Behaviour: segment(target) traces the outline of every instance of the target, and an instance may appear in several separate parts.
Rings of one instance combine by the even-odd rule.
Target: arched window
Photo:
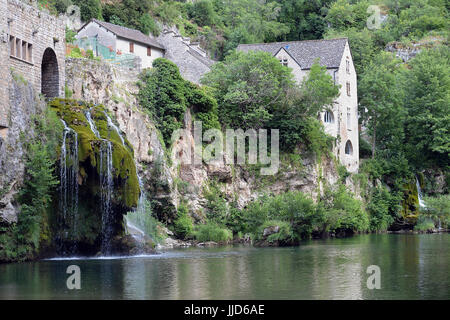
[[[345,154],[350,155],[354,154],[353,153],[353,149],[352,144],[350,140],[349,139],[346,143],[345,148]]]
[[[330,111],[325,111],[324,118],[324,122],[327,123],[334,123],[334,117],[332,112]]]

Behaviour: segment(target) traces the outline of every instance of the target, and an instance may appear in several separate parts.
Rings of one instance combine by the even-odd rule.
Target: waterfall
[[[100,148],[99,160],[100,168],[99,167],[100,175],[100,191],[101,201],[100,205],[102,217],[102,233],[101,250],[103,254],[111,254],[111,243],[114,232],[113,225],[114,220],[113,217],[112,203],[111,203],[114,186],[113,176],[112,142],[102,138],[101,137],[91,116],[91,108],[84,113],[92,131],[97,138],[102,141]],[[109,126],[111,120],[107,117]]]
[[[95,124],[92,119],[91,114],[91,109],[85,111],[85,115],[88,122],[90,126],[91,130],[97,138],[101,139],[98,130],[96,128]]]
[[[127,226],[127,231],[138,241],[143,241],[145,233],[142,229],[145,228],[145,215],[147,214],[146,209],[146,204],[147,200],[144,188],[142,179],[138,173],[138,169],[137,162],[135,162],[135,169],[139,184],[140,190],[140,196],[138,201],[138,205],[132,217],[128,214],[125,218]],[[105,113],[109,127],[115,130],[121,140],[123,146],[126,148],[125,140],[120,130],[113,122],[106,112]]]
[[[100,173],[101,195],[102,228],[102,254],[109,254],[111,251],[111,242],[113,234],[113,215],[111,203],[113,189],[114,187],[113,182],[112,171],[113,167],[112,162],[112,142],[105,140],[101,146],[100,151]]]
[[[121,140],[123,146],[125,147],[125,142],[123,137],[118,127],[114,124],[112,120],[105,111],[104,113],[107,119],[108,125],[109,127],[114,129],[118,135]]]
[[[72,252],[76,252],[76,242],[78,222],[79,218],[78,211],[78,142],[78,136],[76,132],[69,127],[67,125],[63,120],[61,120],[64,126],[61,149],[60,164],[60,196],[59,203],[60,215],[58,220],[61,227],[62,235],[60,235],[60,240],[61,242],[69,240],[74,242],[70,250]],[[66,250],[61,247],[60,249],[64,251]]]
[[[419,181],[417,177],[416,178],[416,186],[418,194],[419,206],[421,208],[426,208],[426,206],[424,202],[422,197],[422,193]]]

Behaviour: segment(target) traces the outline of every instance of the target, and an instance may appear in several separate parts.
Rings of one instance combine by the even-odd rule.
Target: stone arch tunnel
[[[47,98],[53,98],[59,96],[59,74],[57,57],[53,49],[47,48],[44,52],[42,60],[41,71],[41,93]]]

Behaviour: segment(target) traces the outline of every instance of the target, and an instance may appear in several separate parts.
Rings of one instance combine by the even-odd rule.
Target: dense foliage
[[[280,130],[280,145],[284,151],[292,151],[298,143],[303,142],[317,152],[322,149],[329,149],[328,139],[321,129],[320,124],[316,119],[318,113],[331,103],[338,93],[338,88],[327,73],[325,68],[317,64],[313,65],[309,74],[300,86],[295,83],[291,69],[281,65],[277,59],[264,52],[234,52],[223,61],[214,65],[209,73],[204,76],[202,83],[213,88],[218,103],[220,123],[226,128],[256,129],[265,128],[276,128]]]
[[[199,120],[203,120],[203,127],[205,130],[219,126],[217,112],[217,104],[213,97],[208,93],[206,88],[201,88],[183,79],[181,76],[177,66],[172,62],[166,59],[158,58],[153,63],[153,68],[145,70],[141,75],[139,84],[140,88],[138,98],[141,106],[143,106],[154,120],[162,134],[166,147],[170,146],[173,131],[182,127],[184,114],[187,108],[192,108]]]

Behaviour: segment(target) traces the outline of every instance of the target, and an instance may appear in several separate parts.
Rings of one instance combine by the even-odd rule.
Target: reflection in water
[[[0,265],[0,299],[289,299],[448,299],[450,284],[448,273],[450,265],[449,234],[431,235],[384,235],[358,235],[353,238],[303,242],[300,247],[284,248],[270,248],[236,247],[174,250],[160,255],[109,259],[87,259],[43,261],[31,263]],[[73,263],[81,267],[81,290],[70,290],[66,289],[67,267]],[[366,270],[369,265],[378,265],[381,269],[381,290],[367,290],[366,285],[367,276]]]

